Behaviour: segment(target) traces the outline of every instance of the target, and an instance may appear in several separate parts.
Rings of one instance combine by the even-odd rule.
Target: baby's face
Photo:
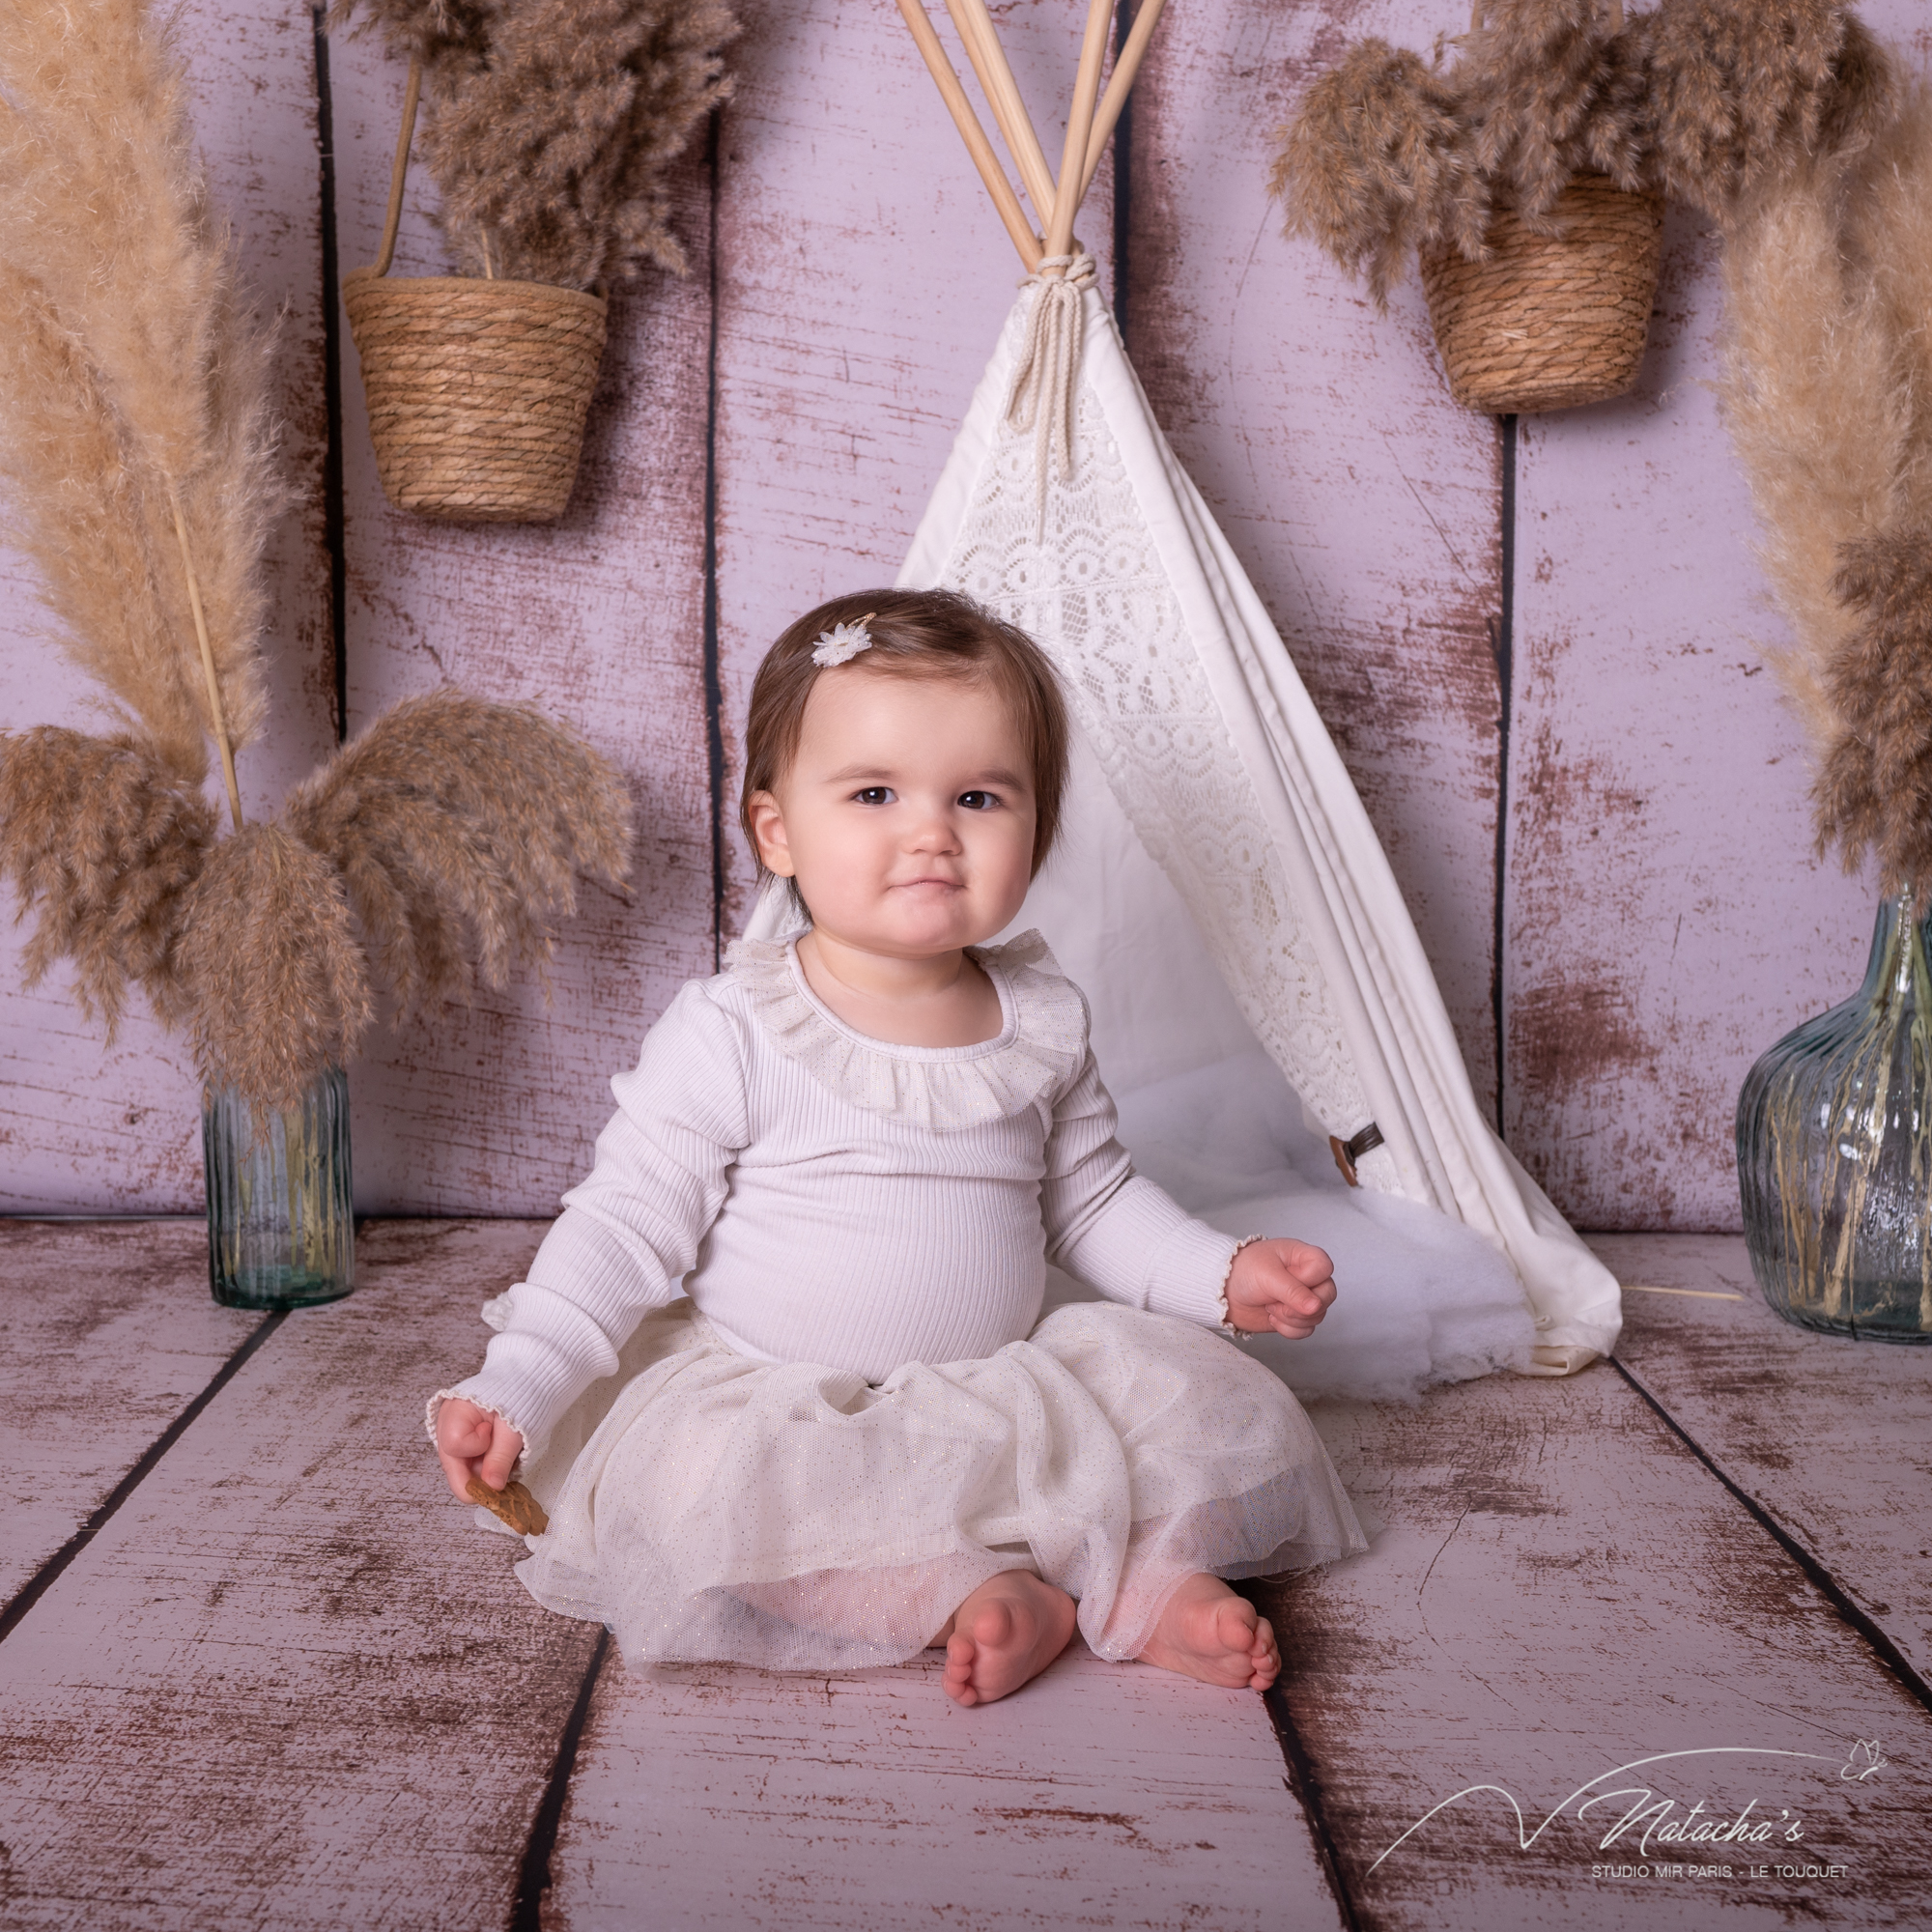
[[[1036,819],[1029,769],[1020,737],[996,692],[980,683],[912,679],[852,666],[822,673],[810,693],[794,766],[776,794],[761,794],[753,811],[763,859],[772,871],[795,878],[818,926],[833,938],[894,957],[924,957],[990,938],[1016,914],[1028,889]]]

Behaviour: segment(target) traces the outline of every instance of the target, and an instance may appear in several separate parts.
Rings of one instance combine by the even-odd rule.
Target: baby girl
[[[1309,1335],[1336,1296],[1326,1255],[1292,1238],[1238,1241],[1192,1219],[1131,1165],[1089,1047],[1086,1005],[1035,932],[994,947],[1056,840],[1069,732],[1053,669],[1028,637],[953,593],[879,591],[832,601],[792,625],[761,665],[751,700],[742,818],[765,875],[786,880],[800,931],[787,941],[740,941],[719,976],[686,984],[645,1038],[638,1069],[612,1081],[619,1108],[525,1280],[485,1311],[497,1330],[481,1373],[432,1400],[431,1432],[452,1489],[502,1487],[519,1462],[551,1520],[519,1574],[547,1606],[609,1624],[633,1662],[709,1659],[810,1670],[888,1663],[943,1645],[947,1693],[965,1706],[1006,1696],[1046,1667],[1079,1630],[1100,1657],[1146,1661],[1217,1686],[1268,1688],[1280,1668],[1276,1635],[1226,1580],[1327,1561],[1365,1545],[1323,1447],[1291,1393],[1236,1345],[1244,1334]],[[1050,1262],[1106,1297],[1040,1313]]]

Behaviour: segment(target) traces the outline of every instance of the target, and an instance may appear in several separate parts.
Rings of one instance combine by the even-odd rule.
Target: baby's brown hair
[[[747,725],[741,824],[755,856],[758,850],[751,817],[753,795],[777,790],[796,756],[809,694],[822,670],[811,655],[820,636],[838,626],[864,620],[872,644],[851,662],[879,674],[987,684],[1000,696],[1018,729],[1032,781],[1036,816],[1032,869],[1036,876],[1053,848],[1059,829],[1067,769],[1069,727],[1056,674],[1041,649],[1025,633],[956,591],[876,589],[832,599],[791,623],[766,656],[754,678]]]

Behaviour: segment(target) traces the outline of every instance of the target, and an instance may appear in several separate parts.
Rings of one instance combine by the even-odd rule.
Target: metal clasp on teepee
[[[1368,1152],[1384,1144],[1384,1138],[1376,1122],[1372,1122],[1346,1141],[1332,1134],[1329,1138],[1329,1146],[1337,1166],[1350,1186],[1356,1189],[1360,1186],[1356,1166]]]

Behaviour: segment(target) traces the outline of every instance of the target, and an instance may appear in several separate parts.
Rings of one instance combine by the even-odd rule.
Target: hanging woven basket
[[[1471,263],[1453,249],[1430,252],[1419,262],[1436,341],[1452,393],[1464,407],[1492,413],[1535,413],[1605,401],[1633,388],[1641,363],[1658,280],[1663,205],[1657,196],[1622,191],[1606,181],[1584,178],[1565,189],[1552,211],[1566,231],[1559,238],[1534,234],[1510,213],[1496,215],[1488,233],[1489,260]]]
[[[1423,252],[1419,267],[1434,329],[1453,396],[1466,408],[1492,413],[1537,413],[1601,402],[1626,393],[1637,381],[1657,289],[1663,206],[1654,194],[1625,192],[1602,177],[1581,177],[1565,189],[1551,212],[1560,234],[1532,233],[1513,213],[1498,212],[1487,232],[1488,259],[1472,263],[1451,246]],[[1612,4],[1613,28],[1622,26],[1622,5]],[[1472,25],[1482,26],[1479,3]]]
[[[606,334],[606,302],[593,294],[534,282],[466,277],[389,276],[420,84],[420,70],[412,68],[396,154],[383,247],[377,263],[344,276],[343,298],[360,359],[379,473],[386,496],[399,508],[442,521],[545,523],[559,517],[572,493]]]

